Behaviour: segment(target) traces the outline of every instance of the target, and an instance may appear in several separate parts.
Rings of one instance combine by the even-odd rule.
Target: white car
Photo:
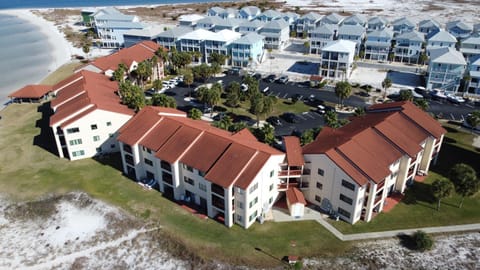
[[[462,98],[464,97],[453,95],[455,94],[447,94],[447,100],[453,103],[458,104],[466,102],[464,101],[466,100]]]

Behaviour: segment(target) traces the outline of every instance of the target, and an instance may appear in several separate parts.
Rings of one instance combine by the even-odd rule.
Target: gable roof
[[[332,24],[340,24],[344,18],[344,17],[336,13],[330,13],[322,18],[321,20],[323,23]]]
[[[54,86],[53,90],[59,89],[56,98],[51,102],[51,106],[55,113],[50,118],[50,126],[60,123],[63,127],[71,123],[86,115],[86,111],[90,112],[97,109],[128,115],[134,115],[134,111],[130,109],[126,106],[120,103],[120,99],[116,92],[118,89],[118,83],[101,74],[84,70],[75,74]]]
[[[289,24],[284,20],[273,20],[268,22],[267,22],[262,29],[270,29],[281,30],[287,28],[289,28]]]
[[[185,26],[178,26],[171,29],[165,31],[157,35],[157,39],[158,37],[175,38],[179,38],[179,37],[188,33],[194,31],[191,27]]]
[[[378,24],[385,25],[388,23],[387,19],[383,18],[385,17],[376,16],[374,17],[369,18],[368,23],[370,25]]]
[[[327,43],[327,44],[323,49],[322,47],[322,51],[330,51],[337,52],[352,53],[352,55],[355,51],[356,43],[349,40],[335,40],[337,41],[332,41]]]
[[[258,15],[258,17],[265,16],[263,17],[272,18],[279,18],[283,15],[280,12],[275,10],[270,9],[268,10],[267,10]]]
[[[263,36],[258,34],[255,32],[251,32],[238,39],[235,40],[231,43],[238,44],[242,44],[249,45],[254,44],[258,42],[261,42],[264,38]]]
[[[437,63],[452,64],[461,65],[465,65],[467,64],[464,57],[462,53],[453,48],[447,47],[440,47],[442,48],[437,48],[430,50],[430,62]]]
[[[238,26],[242,27],[246,27],[257,28],[263,27],[264,23],[264,22],[257,20],[254,20],[250,21],[244,21]]]
[[[353,25],[345,24],[341,26],[340,26],[338,30],[338,35],[360,36],[362,36],[366,31],[364,27],[358,24]]]
[[[317,21],[321,19],[323,17],[319,14],[314,12],[310,12],[300,17],[301,21],[302,20]]]
[[[451,21],[446,23],[446,29],[450,30],[454,28],[457,28],[462,30],[463,31],[469,32],[473,31],[473,29],[472,25],[462,22],[464,21],[458,20],[454,20],[456,21]]]
[[[400,34],[396,37],[397,40],[401,39],[405,39],[411,41],[425,42],[424,34],[421,33],[415,30],[411,30],[413,31],[407,31]]]
[[[457,40],[453,35],[446,31],[442,30],[441,30],[437,32],[430,37],[429,36],[428,41],[436,41],[449,42],[456,43],[457,41]]]
[[[371,32],[367,34],[367,37],[377,38],[375,37],[382,38],[389,38],[389,39],[393,38],[393,33],[390,29],[384,28],[386,29],[376,30]]]
[[[250,16],[256,16],[261,13],[261,9],[255,6],[245,6],[240,9],[240,11],[245,13],[246,14]]]
[[[409,27],[415,27],[415,23],[410,20],[410,19],[406,17],[402,17],[397,19],[392,22],[392,25],[395,26],[407,25]]]
[[[335,27],[333,25],[329,24],[324,24],[315,28],[312,32],[312,33],[323,34],[329,34],[333,35],[335,32]]]
[[[300,145],[300,141],[298,137],[294,136],[284,136],[283,139],[285,147],[287,163],[290,166],[303,166],[305,162],[302,153],[302,149]]]
[[[419,22],[419,27],[425,27],[430,28],[434,27],[439,29],[440,27],[440,23],[433,19],[427,19]]]
[[[199,120],[194,120],[181,115],[174,108],[168,115],[164,112],[160,113],[158,107],[149,107],[143,109],[119,130],[118,140],[129,145],[139,144],[155,151],[156,157],[169,163],[180,162],[197,169],[205,173],[205,179],[223,187],[235,185],[245,189],[250,184],[269,158],[274,155],[283,155],[283,153],[257,141],[247,129],[234,134],[214,127],[209,123]]]
[[[346,18],[342,23],[345,24],[355,24],[364,25],[367,21],[367,17],[362,14],[355,14]]]
[[[191,32],[189,32],[185,34],[178,38],[181,39],[200,40],[204,40],[208,39],[213,36],[214,36],[214,32],[213,32],[203,29],[199,28],[201,29],[197,29]]]
[[[138,63],[151,58],[160,47],[158,44],[152,41],[142,41],[130,47],[122,49],[110,55],[98,58],[90,64],[98,68],[104,72],[108,70],[116,70],[119,64],[124,63],[129,67],[134,61]]]
[[[370,181],[378,183],[390,174],[389,166],[405,154],[414,158],[421,150],[421,143],[430,136],[439,138],[446,132],[438,122],[410,102],[393,102],[395,103],[380,104],[369,107],[366,115],[355,118],[347,125],[338,129],[324,127],[314,142],[303,147],[303,154],[325,154],[359,185],[363,185]]]
[[[303,194],[298,188],[293,187],[288,189],[287,188],[286,195],[287,199],[290,204],[300,203],[304,205],[306,205],[307,204],[305,198]]]
[[[10,94],[9,93],[9,97],[14,98],[30,98],[37,99],[42,97],[53,90],[51,85],[26,85],[20,89]]]

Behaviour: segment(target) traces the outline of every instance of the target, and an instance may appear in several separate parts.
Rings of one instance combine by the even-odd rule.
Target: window
[[[194,180],[185,176],[184,177],[184,182],[185,182],[191,185],[194,185]]]
[[[183,166],[183,168],[190,172],[193,172],[193,168],[185,164],[181,165]]]
[[[130,145],[124,144],[123,145],[123,149],[125,152],[132,153],[132,149]]]
[[[111,126],[112,125],[110,121],[106,123],[107,126]]]
[[[269,187],[269,191],[272,191],[274,187],[274,184],[271,184]]]
[[[320,202],[321,202],[321,197],[317,195],[315,195],[315,201]]]
[[[199,183],[199,189],[203,191],[206,191],[206,184],[202,183]]]
[[[251,188],[250,186],[249,193],[250,193],[254,192],[258,187],[258,183],[255,183]]]
[[[154,179],[155,177],[154,178],[154,173],[151,172],[147,170],[146,173],[146,178],[149,179]]]
[[[317,189],[322,190],[323,188],[323,184],[319,182],[316,182],[316,185]]]
[[[82,144],[82,139],[77,139],[73,140],[70,140],[69,143],[72,147],[74,145],[78,145]]]
[[[324,170],[323,170],[319,168],[318,171],[318,175],[323,176],[324,176]]]
[[[257,216],[257,211],[255,211],[251,216],[250,214],[249,220],[250,222],[256,218]]]
[[[238,205],[239,209],[243,209],[244,207],[243,203],[242,202],[238,202]]]
[[[352,205],[353,201],[352,199],[342,194],[340,194],[339,199],[350,205]]]
[[[91,130],[96,130],[98,128],[96,124],[92,124],[91,126]]]
[[[115,135],[113,133],[109,133],[109,137],[111,138]]]
[[[343,186],[349,189],[354,191],[355,189],[355,185],[343,179],[342,180],[342,186]]]
[[[351,215],[350,212],[347,211],[339,207],[338,209],[338,213],[343,216],[349,218],[350,218]]]
[[[240,215],[236,215],[237,217],[237,222],[242,222],[242,216]]]
[[[150,160],[146,158],[144,158],[145,165],[146,164],[152,166],[153,166],[153,162]]]
[[[85,154],[84,150],[80,150],[78,151],[73,151],[72,154],[73,157],[82,156]]]
[[[100,140],[100,136],[96,135],[97,136],[93,136],[93,141],[99,141]]]
[[[269,203],[270,205],[273,201],[273,197],[270,197],[269,199]]]
[[[198,170],[198,174],[202,177],[206,176],[205,175],[205,172],[199,171]]]
[[[112,149],[115,148],[116,145],[115,144],[111,144],[110,146]]]
[[[79,128],[77,127],[73,128],[71,128],[67,129],[67,134],[70,134],[79,132]]]
[[[103,152],[102,151],[102,149],[103,148],[100,147],[96,148],[96,152],[99,153]]]
[[[274,176],[274,171],[273,169],[270,173],[270,178]]]
[[[132,165],[134,164],[133,157],[130,155],[126,154],[125,157],[125,162],[128,164]]]
[[[167,171],[171,171],[171,167],[170,163],[167,162],[162,160],[160,163],[162,169],[166,170]]]
[[[254,200],[252,200],[249,204],[249,208],[252,208],[258,201],[258,197],[255,197]]]

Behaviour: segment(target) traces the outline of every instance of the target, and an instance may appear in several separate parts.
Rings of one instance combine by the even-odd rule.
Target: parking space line
[[[297,115],[298,117],[304,120],[307,120],[307,118],[306,118],[301,115]]]
[[[284,93],[286,94],[281,98],[285,99],[288,95],[288,93]]]
[[[474,108],[474,106],[467,104],[465,104],[465,106],[470,108]]]
[[[279,91],[276,95],[277,98],[279,98],[281,93]]]
[[[308,116],[313,119],[317,118],[313,115],[313,114],[309,112],[310,113],[305,114]]]

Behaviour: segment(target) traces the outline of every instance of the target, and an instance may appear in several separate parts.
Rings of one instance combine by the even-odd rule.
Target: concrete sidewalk
[[[315,210],[309,208],[305,208],[305,215],[300,218],[291,217],[287,212],[277,209],[272,209],[273,220],[276,222],[288,222],[297,221],[314,220],[319,223],[339,239],[343,241],[369,240],[374,239],[395,237],[404,234],[411,234],[416,231],[421,230],[427,233],[442,233],[455,232],[480,231],[480,223],[473,224],[455,225],[450,226],[430,227],[386,231],[354,234],[343,234],[330,224],[326,219],[328,217]]]

